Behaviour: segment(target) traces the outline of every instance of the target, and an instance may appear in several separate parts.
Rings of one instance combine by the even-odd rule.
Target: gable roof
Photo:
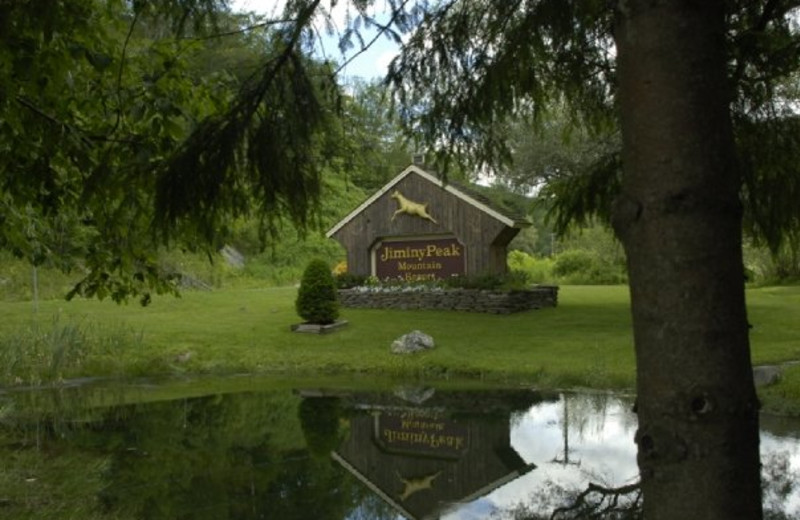
[[[418,175],[455,196],[470,205],[490,215],[507,226],[516,228],[525,227],[531,224],[523,217],[512,215],[508,212],[499,208],[485,197],[463,186],[450,182],[444,182],[434,173],[412,164],[377,191],[335,225],[326,233],[326,237],[331,237],[354,218],[405,178],[412,174]]]

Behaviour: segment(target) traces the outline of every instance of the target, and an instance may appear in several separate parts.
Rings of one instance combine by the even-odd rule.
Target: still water
[[[245,389],[183,392],[193,397],[170,398],[156,386],[84,387],[54,391],[0,392],[0,518],[29,519],[353,519],[442,518],[449,519],[548,518],[555,509],[569,505],[590,483],[605,488],[623,488],[637,481],[634,436],[636,425],[629,397],[604,394],[541,392],[522,389],[451,390],[418,384],[370,392],[302,383]],[[800,518],[800,422],[762,418],[762,461],[764,466],[765,508],[777,518]],[[628,489],[617,501],[620,508],[636,507],[637,491]],[[594,507],[609,507],[596,492]]]

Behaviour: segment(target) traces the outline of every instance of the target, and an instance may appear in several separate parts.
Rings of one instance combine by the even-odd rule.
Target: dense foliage
[[[261,251],[266,245],[303,239],[306,232],[326,225],[332,217],[317,214],[332,192],[349,191],[337,180],[347,178],[373,188],[395,173],[407,156],[398,131],[393,130],[389,106],[377,85],[354,84],[346,95],[336,83],[331,65],[311,58],[307,28],[321,2],[298,2],[288,6],[286,16],[273,19],[229,12],[224,0],[143,2],[80,0],[41,8],[38,2],[0,2],[0,148],[5,159],[0,167],[0,247],[36,266],[63,270],[76,282],[69,296],[83,295],[124,301],[135,295],[147,304],[153,292],[177,291],[182,277],[160,259],[164,246],[213,253],[226,242],[238,241],[244,228]]]
[[[175,291],[180,278],[160,264],[156,252],[161,244],[214,251],[228,236],[229,223],[236,217],[255,218],[262,243],[278,234],[280,218],[306,229],[320,198],[322,168],[336,155],[334,109],[339,93],[327,66],[310,61],[299,46],[302,30],[313,9],[306,10],[290,23],[277,24],[227,12],[223,1],[144,3],[79,1],[53,4],[43,11],[37,2],[16,2],[0,4],[0,148],[5,159],[0,167],[0,246],[33,263],[80,273],[80,279],[70,295],[109,296],[120,302],[135,294],[146,304],[152,292]],[[256,26],[259,31],[243,31],[241,27]]]
[[[529,2],[486,2],[482,0],[453,0],[438,3],[425,17],[390,70],[389,79],[404,105],[404,122],[425,145],[434,148],[442,165],[458,160],[491,167],[505,185],[524,193],[540,189],[559,235],[567,232],[573,223],[585,224],[595,217],[608,221],[620,189],[622,158],[617,113],[617,66],[613,38],[616,2],[567,2],[556,0]],[[796,131],[797,70],[800,66],[800,35],[794,15],[799,5],[791,0],[725,2],[728,80],[732,96],[731,110],[742,175],[741,197],[744,204],[745,230],[753,241],[790,261],[798,245],[800,182],[797,157],[800,152],[800,132]]]

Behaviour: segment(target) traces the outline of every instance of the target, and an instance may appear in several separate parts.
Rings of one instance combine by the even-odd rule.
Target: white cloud
[[[380,55],[376,61],[377,68],[383,71],[383,75],[388,69],[388,67],[391,62],[399,53],[399,49],[391,51],[385,51]]]
[[[285,0],[231,0],[230,5],[233,11],[253,12],[266,15],[273,15],[281,13],[285,4]]]

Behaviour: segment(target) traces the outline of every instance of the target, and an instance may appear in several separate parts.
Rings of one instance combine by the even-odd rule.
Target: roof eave
[[[531,222],[514,220],[481,202],[454,186],[446,183],[434,174],[414,164],[410,165],[341,220],[325,234],[329,239],[354,218],[411,173],[417,174],[476,208],[491,216],[509,227],[521,229],[530,226]]]

